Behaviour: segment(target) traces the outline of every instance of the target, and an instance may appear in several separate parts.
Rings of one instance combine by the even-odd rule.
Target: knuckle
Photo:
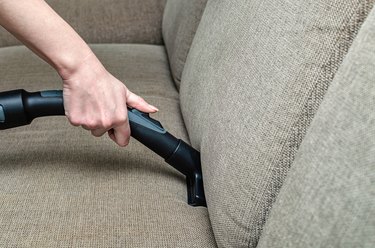
[[[105,129],[109,129],[111,128],[113,124],[111,120],[107,119],[103,119],[101,122],[101,127]]]
[[[129,139],[127,139],[125,140],[120,142],[117,144],[121,147],[126,147],[129,143]]]
[[[92,135],[96,137],[101,137],[102,135],[102,133],[101,132],[97,130],[93,130],[92,132],[91,130]]]
[[[82,125],[82,123],[80,119],[81,118],[74,117],[76,116],[72,116],[68,118],[70,123],[74,126],[78,126]]]
[[[122,115],[117,115],[113,122],[114,125],[119,126],[124,124],[127,123],[128,119],[127,116],[126,117],[123,113]]]
[[[98,137],[98,134],[96,130],[91,130],[91,134],[96,137]]]
[[[90,120],[86,120],[85,124],[83,124],[91,130],[98,129],[99,127],[100,126],[98,121],[93,119],[88,119]]]

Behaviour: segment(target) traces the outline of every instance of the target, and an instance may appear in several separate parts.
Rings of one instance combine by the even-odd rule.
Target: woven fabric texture
[[[169,59],[171,70],[177,87],[179,89],[182,73],[189,50],[206,4],[207,0],[168,0],[165,8],[163,20],[163,36]]]
[[[375,117],[374,107],[375,103],[375,9],[363,26],[349,53],[331,85],[323,102],[303,142],[271,213],[258,247],[373,247],[375,243]]]
[[[68,123],[65,117],[36,118],[30,126],[0,131],[0,247],[216,247],[206,208],[188,206],[185,178],[164,162],[161,158],[133,139],[127,148],[119,148],[106,137],[95,138],[81,128],[75,128]],[[131,89],[159,108],[161,113],[153,115],[174,135],[188,141],[179,109],[178,94],[171,78],[164,47],[147,45],[94,45],[93,50],[108,69]],[[52,68],[23,47],[0,48],[0,91],[21,88],[25,88],[30,91],[61,88],[61,81]]]
[[[273,1],[212,1],[208,2],[188,56],[181,82],[180,97],[183,116],[192,144],[201,151],[204,180],[210,218],[218,245],[222,247],[252,247],[256,246],[271,207],[285,178],[303,137],[334,75],[364,19],[372,7],[374,1],[351,0],[325,1],[321,0]]]
[[[166,0],[144,0],[140,1],[130,0],[124,0],[120,1],[114,0],[66,0],[62,1],[56,0],[45,0],[49,5],[79,33],[86,42],[91,43],[133,43],[162,44],[162,21],[164,8]],[[21,44],[4,29],[0,25],[0,47],[15,45]]]

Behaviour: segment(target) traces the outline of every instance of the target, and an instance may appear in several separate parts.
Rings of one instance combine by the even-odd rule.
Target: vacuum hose
[[[165,159],[165,161],[186,176],[188,199],[188,204],[194,206],[206,206],[203,184],[200,157],[200,153],[183,141],[173,136],[165,130],[159,121],[150,118],[149,114],[141,112],[135,109],[128,108],[128,117],[131,130],[131,136]],[[0,92],[0,130],[7,129],[30,124],[32,120],[38,117],[61,115],[65,115],[62,91],[57,90],[36,92],[31,93],[24,90],[12,90],[14,91]]]

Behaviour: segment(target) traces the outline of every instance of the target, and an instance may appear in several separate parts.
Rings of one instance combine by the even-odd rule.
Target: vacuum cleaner
[[[183,141],[173,136],[164,129],[160,122],[150,117],[148,113],[144,113],[135,109],[128,108],[128,117],[132,136],[164,159],[170,165],[186,176],[188,199],[188,204],[192,206],[206,206],[206,202],[204,192],[200,159],[200,153]],[[7,129],[30,124],[32,120],[39,117],[61,115],[65,115],[63,100],[63,95],[61,90],[54,90],[34,92],[30,92],[20,89],[4,92],[0,92],[0,130]]]

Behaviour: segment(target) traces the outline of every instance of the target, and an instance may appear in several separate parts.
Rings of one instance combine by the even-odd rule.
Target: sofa
[[[213,0],[104,0],[47,0],[49,4],[86,40],[107,69],[131,89],[161,110],[152,117],[159,120],[169,132],[189,143],[200,152],[207,207],[188,206],[185,177],[133,138],[127,148],[119,148],[106,137],[94,138],[86,130],[71,126],[65,117],[36,118],[31,125],[0,131],[0,247],[373,247],[375,243],[375,19],[374,0],[276,0],[272,1],[256,0],[217,1]],[[0,91],[22,88],[31,91],[62,88],[62,82],[55,71],[1,28],[0,33]]]

